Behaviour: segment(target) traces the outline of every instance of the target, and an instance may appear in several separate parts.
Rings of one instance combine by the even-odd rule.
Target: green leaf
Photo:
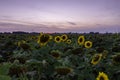
[[[7,75],[9,73],[9,69],[11,65],[10,63],[4,63],[0,65],[0,75]],[[0,80],[1,80],[1,79],[0,78]]]
[[[3,75],[0,75],[0,80],[11,80],[11,77]]]

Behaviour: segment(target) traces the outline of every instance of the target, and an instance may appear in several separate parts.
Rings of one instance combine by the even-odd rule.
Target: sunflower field
[[[103,33],[105,34],[97,33],[80,33],[82,34],[74,33],[56,33],[50,34],[46,33],[34,34],[6,34],[1,33],[0,36],[0,80],[120,80],[120,33]]]

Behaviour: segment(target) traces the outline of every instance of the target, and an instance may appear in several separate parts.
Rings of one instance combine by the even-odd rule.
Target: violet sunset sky
[[[7,32],[18,31],[37,32],[80,32],[92,32],[90,31],[99,32],[120,32],[120,0],[0,0],[0,32]]]

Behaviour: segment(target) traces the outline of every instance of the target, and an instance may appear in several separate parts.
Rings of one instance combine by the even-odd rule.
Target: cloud
[[[74,22],[67,22],[68,24],[73,25],[78,25]]]
[[[54,27],[54,25],[50,26],[52,25],[42,24],[33,24],[31,23],[30,25],[26,24],[22,23],[24,24],[20,23],[16,23],[8,22],[0,22],[0,32],[8,32],[17,31],[21,31],[34,32],[32,31],[37,32],[57,32],[62,31],[62,29],[55,25]]]
[[[92,32],[90,31],[97,32],[120,32],[120,25],[105,25],[99,24],[87,26],[85,25],[80,25],[82,26],[78,25],[74,25],[74,23],[72,23],[72,25],[63,25],[63,27],[68,27],[66,28],[62,28],[61,25],[57,24],[55,25],[44,23],[38,24],[32,23],[22,22],[24,23],[17,21],[19,22],[11,22],[7,21],[9,22],[2,21],[4,22],[0,21],[0,32],[6,32],[19,31],[34,32]],[[69,24],[71,24],[71,23],[70,21]]]
[[[12,16],[8,16],[4,15],[6,16],[0,16],[0,18],[5,19],[9,19],[14,18]]]

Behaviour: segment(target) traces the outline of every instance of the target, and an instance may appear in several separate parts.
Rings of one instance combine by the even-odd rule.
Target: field
[[[67,34],[60,33],[48,34],[44,33],[36,34],[2,34],[1,32],[0,37],[0,80],[120,80],[120,33],[106,33],[102,34],[98,33],[85,33],[81,34],[75,33],[65,33]]]

